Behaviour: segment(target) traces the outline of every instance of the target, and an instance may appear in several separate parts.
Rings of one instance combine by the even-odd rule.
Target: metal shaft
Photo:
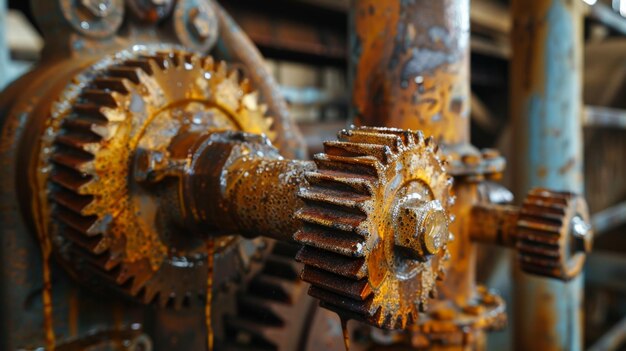
[[[469,112],[470,108],[469,85],[469,0],[433,0],[399,1],[356,0],[351,8],[350,49],[350,71],[352,83],[352,115],[356,125],[388,126],[406,129],[422,130],[425,134],[434,136],[449,144],[469,142]]]
[[[511,3],[514,22],[512,41],[512,112],[514,127],[518,138],[515,143],[519,148],[517,152],[517,194],[523,194],[532,187],[539,186],[562,190],[582,192],[581,87],[581,74],[582,22],[579,9],[583,2],[572,0],[516,0]],[[582,275],[567,283],[529,276],[517,270],[515,276],[514,346],[520,350],[581,350],[583,335],[581,310],[582,302]]]
[[[291,242],[293,235],[300,225],[293,215],[295,210],[302,207],[302,201],[296,196],[305,183],[305,172],[314,170],[315,166],[312,162],[283,159],[275,148],[269,145],[263,137],[239,133],[223,134],[218,133],[214,135],[190,136],[180,138],[181,142],[175,145],[184,154],[193,155],[185,161],[187,166],[181,180],[182,187],[175,187],[176,197],[181,199],[181,210],[177,211],[187,227],[203,235],[221,235],[237,233],[249,236],[257,236],[261,235],[284,241]]]

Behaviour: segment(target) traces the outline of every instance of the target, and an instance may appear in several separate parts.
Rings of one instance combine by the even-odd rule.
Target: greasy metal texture
[[[0,185],[0,219],[2,267],[0,349],[46,349],[74,350],[98,344],[100,336],[112,338],[104,347],[132,346],[135,341],[116,336],[127,329],[138,332],[146,322],[150,329],[149,335],[157,349],[198,349],[184,345],[202,345],[202,318],[197,319],[198,308],[181,311],[144,309],[137,305],[124,303],[114,294],[100,288],[106,286],[130,296],[129,291],[146,284],[133,278],[115,262],[127,260],[130,265],[143,260],[143,277],[149,277],[159,261],[170,270],[163,281],[150,281],[153,288],[164,292],[153,296],[158,304],[178,307],[196,301],[204,304],[204,298],[186,290],[206,289],[206,254],[192,255],[195,248],[205,247],[201,240],[183,230],[161,232],[155,238],[149,225],[159,227],[177,213],[167,213],[179,199],[160,195],[173,181],[170,172],[180,165],[167,163],[169,133],[186,129],[217,130],[232,129],[272,135],[270,118],[253,121],[257,113],[246,113],[246,108],[230,110],[238,100],[263,115],[266,108],[258,102],[246,83],[220,65],[206,71],[192,55],[147,58],[157,51],[183,50],[173,30],[172,16],[161,15],[164,22],[158,28],[149,21],[141,23],[124,18],[124,2],[91,0],[65,1],[32,0],[32,10],[47,40],[43,60],[33,71],[0,95],[2,126],[0,161],[4,169]],[[250,256],[257,252],[255,242],[226,237],[216,239],[215,290],[246,269]],[[105,229],[121,212],[126,224],[108,233],[123,256],[127,243],[131,253],[128,257],[110,256],[110,251],[98,251],[113,243],[100,240],[102,233],[86,232],[93,220],[106,218],[96,232]],[[187,89],[195,85],[202,85],[225,103],[220,106],[207,107],[195,96],[199,89]],[[41,164],[39,146],[44,156],[57,157],[51,168]],[[137,110],[153,107],[149,123]],[[168,99],[186,94],[189,100],[168,103]],[[134,208],[138,221],[129,220],[129,206]],[[94,208],[102,209],[106,203],[114,207],[93,215]],[[99,186],[108,187],[109,192],[89,193]],[[69,278],[77,278],[92,289],[86,289]],[[58,182],[45,184],[44,177],[55,177]],[[167,0],[152,0],[154,6],[166,4]],[[224,84],[211,87],[209,83],[222,79]],[[126,243],[125,236],[133,237],[132,229],[140,233]],[[151,298],[143,292],[144,303]],[[70,276],[60,268],[69,268]],[[150,344],[137,344],[146,349]],[[57,248],[52,256],[50,248]]]
[[[469,231],[471,238],[475,241],[483,243],[494,244],[506,247],[515,247],[516,237],[515,237],[519,215],[519,207],[508,205],[496,204],[481,202],[474,206],[471,213],[471,223]]]
[[[577,192],[582,192],[581,107],[581,71],[582,25],[579,8],[583,3],[573,0],[515,0],[511,3],[514,22],[512,41],[512,115],[514,128],[517,132],[518,159],[519,163],[515,170],[518,195],[538,186]],[[518,272],[515,276],[515,332],[514,345],[521,350],[539,349],[546,350],[581,350],[584,332],[581,327],[582,317],[580,310],[582,303],[582,275],[567,284],[524,275]]]
[[[350,72],[352,80],[352,115],[357,125],[376,125],[418,130],[450,144],[469,142],[469,0],[441,0],[389,1],[357,0],[351,8],[350,57]]]
[[[309,294],[322,300],[324,306],[337,311],[345,318],[355,318],[376,326],[389,329],[401,329],[418,321],[418,312],[424,310],[428,299],[434,292],[436,279],[441,276],[445,262],[448,258],[447,243],[451,235],[447,229],[450,221],[448,210],[452,203],[450,192],[452,180],[444,171],[444,164],[433,139],[424,140],[423,134],[394,129],[361,127],[340,132],[339,141],[325,142],[325,153],[316,155],[315,160],[318,170],[306,175],[310,185],[299,193],[305,205],[296,215],[305,224],[293,237],[304,246],[297,255],[297,259],[305,264],[302,278],[312,284]],[[442,208],[442,217],[438,218],[437,211],[432,205]],[[432,251],[428,248],[430,240],[433,244]]]
[[[149,53],[121,53],[115,62],[105,59],[77,78],[78,86],[70,86],[53,108],[41,149],[38,172],[43,216],[55,219],[41,226],[52,229],[47,233],[72,270],[85,277],[104,277],[104,283],[116,285],[119,290],[146,303],[155,302],[162,306],[180,307],[204,300],[206,292],[206,246],[199,240],[180,240],[180,231],[169,212],[169,201],[176,201],[157,189],[150,189],[132,180],[143,162],[154,163],[165,161],[165,157],[147,160],[145,154],[167,154],[170,140],[180,133],[228,128],[271,134],[267,128],[271,121],[266,119],[254,96],[235,74],[230,74],[223,63],[215,65],[211,58],[202,58],[185,52]],[[235,238],[223,238],[216,242],[217,261],[226,271],[218,271],[216,285],[223,284],[239,266]],[[51,213],[46,212],[48,197],[55,206]],[[172,279],[178,279],[183,284],[171,284]]]
[[[244,235],[255,236],[262,235],[289,242],[300,224],[293,218],[293,211],[303,205],[296,195],[305,182],[304,173],[314,169],[314,164],[310,162],[284,159],[265,137],[259,135],[236,133],[219,133],[207,137],[203,140],[192,142],[197,145],[190,149],[187,142],[182,142],[182,150],[178,152],[183,156],[192,155],[186,163],[188,167],[181,177],[182,185],[179,196],[183,202],[186,221],[201,234],[206,234],[209,229],[219,229],[219,233],[236,232]]]
[[[416,349],[439,350],[483,350],[486,345],[485,331],[489,331],[502,329],[506,325],[507,319],[504,300],[495,293],[482,286],[477,286],[475,295],[463,308],[451,301],[439,303],[429,309],[420,322],[414,326],[409,328],[410,332],[410,343]]]
[[[242,63],[248,68],[248,75],[255,88],[259,90],[261,96],[268,105],[270,114],[278,120],[275,127],[278,137],[275,143],[285,157],[291,158],[302,159],[306,157],[306,144],[296,124],[290,117],[286,102],[279,90],[278,84],[266,68],[262,57],[259,51],[228,14],[220,5],[214,2],[213,7],[217,15],[221,35],[220,41],[233,59]]]

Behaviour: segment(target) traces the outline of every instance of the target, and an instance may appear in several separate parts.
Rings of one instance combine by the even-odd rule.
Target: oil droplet
[[[345,351],[349,351],[350,345],[350,338],[349,331],[347,325],[348,319],[345,318],[340,316],[341,325],[343,337],[344,341]]]
[[[205,308],[205,312],[207,335],[207,341],[208,351],[213,351],[214,338],[212,324],[212,313],[211,309],[212,299],[213,274],[214,246],[214,238],[210,237],[207,241],[207,264],[208,268],[207,285],[207,292]]]

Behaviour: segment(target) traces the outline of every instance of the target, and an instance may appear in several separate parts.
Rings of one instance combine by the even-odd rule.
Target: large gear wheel
[[[382,328],[399,329],[418,320],[418,312],[424,310],[428,299],[435,292],[435,282],[444,269],[444,262],[448,257],[447,243],[451,236],[448,230],[450,218],[447,212],[453,201],[451,194],[452,178],[447,175],[439,151],[431,138],[425,140],[421,132],[412,132],[395,129],[362,127],[339,132],[339,141],[325,142],[325,153],[315,155],[318,171],[306,175],[311,186],[300,193],[305,205],[296,215],[305,225],[293,237],[304,245],[296,258],[305,264],[301,278],[312,284],[309,293],[322,301],[322,305],[336,311],[342,316],[358,319]]]
[[[48,189],[53,220],[48,234],[71,272],[80,277],[91,277],[90,283],[99,283],[110,286],[145,303],[176,307],[205,302],[208,248],[203,239],[184,233],[180,226],[165,221],[169,217],[165,206],[154,205],[177,199],[169,199],[156,187],[134,181],[133,165],[140,149],[168,154],[167,147],[178,132],[202,132],[222,130],[238,130],[273,137],[270,119],[246,80],[240,81],[237,71],[229,71],[224,63],[215,64],[212,58],[174,50],[167,52],[125,52],[103,60],[77,77],[54,106],[41,154],[42,188]],[[258,242],[229,236],[215,239],[214,284],[216,288],[241,273],[249,257],[260,247]]]

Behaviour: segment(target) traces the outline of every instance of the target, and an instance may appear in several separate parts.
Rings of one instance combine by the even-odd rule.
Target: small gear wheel
[[[523,203],[517,223],[517,238],[516,245],[521,268],[526,272],[567,281],[578,275],[583,268],[586,254],[591,250],[593,236],[589,222],[589,215],[586,202],[582,197],[570,192],[557,192],[539,188],[531,190]]]
[[[78,277],[90,277],[90,282],[110,286],[145,303],[156,303],[161,306],[181,307],[205,299],[208,249],[204,240],[185,232],[178,223],[168,223],[168,206],[161,204],[178,200],[166,198],[160,186],[146,186],[135,181],[134,166],[140,148],[168,154],[167,147],[178,133],[199,133],[220,130],[238,130],[273,137],[270,118],[265,117],[266,108],[258,103],[257,96],[246,80],[240,81],[237,71],[229,71],[224,63],[215,64],[211,57],[204,58],[187,52],[173,50],[166,52],[127,52],[105,59],[77,77],[61,96],[61,101],[54,105],[52,115],[41,150],[42,188],[47,188],[53,219],[48,234],[71,272]],[[257,242],[229,236],[215,239],[214,285],[218,286],[240,274],[250,257],[261,245]]]
[[[417,321],[419,311],[424,310],[429,296],[434,294],[436,280],[444,270],[444,262],[449,256],[447,244],[451,236],[448,230],[450,219],[448,210],[453,201],[451,194],[452,178],[446,174],[440,153],[432,138],[425,140],[422,133],[384,128],[359,127],[339,132],[339,141],[325,142],[324,153],[316,155],[314,160],[319,170],[306,175],[310,186],[298,194],[306,205],[295,215],[305,224],[293,237],[304,246],[296,256],[305,266],[301,277],[312,285],[308,293],[322,301],[323,306],[336,311],[343,316],[361,320],[375,326],[390,329],[398,329]]]

